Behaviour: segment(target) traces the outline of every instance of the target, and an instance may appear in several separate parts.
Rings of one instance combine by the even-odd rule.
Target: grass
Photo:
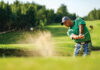
[[[64,26],[59,25],[61,24],[51,24],[53,25],[49,25],[44,28],[52,33],[52,37],[54,45],[56,46],[56,50],[63,54],[64,56],[47,57],[20,57],[20,58],[15,56],[13,57],[5,57],[5,56],[0,58],[0,70],[23,70],[21,69],[26,70],[42,70],[40,69],[45,70],[96,70],[94,69],[98,70],[100,69],[99,64],[100,66],[100,51],[92,51],[91,55],[87,57],[75,57],[77,58],[72,57],[73,53],[74,47],[73,47],[75,43],[74,42],[74,41],[69,38],[66,33],[67,32],[67,28]],[[6,49],[4,48],[11,49],[21,49],[25,48],[26,49],[30,49],[28,48],[32,49],[34,45],[32,44],[19,43],[19,41],[23,41],[25,38],[25,34],[29,33],[30,34],[34,35],[36,33],[32,32],[9,32],[11,33],[1,34],[0,37],[0,48]],[[100,44],[99,46],[100,40],[99,34],[100,26],[100,20],[96,20],[98,21],[87,21],[87,27],[89,28],[90,25],[93,25],[94,26],[94,30],[92,31],[90,31],[91,36],[92,40],[93,46],[96,47],[100,48]]]
[[[75,58],[71,57],[60,57],[46,58],[41,57],[40,59],[40,57],[30,58],[4,58],[0,59],[0,69],[3,70],[9,70],[7,69],[14,70],[23,70],[21,69],[26,70],[34,70],[32,69],[37,70],[42,70],[40,69],[47,70],[96,70],[94,69],[99,70],[100,61],[99,58],[100,60],[100,55],[95,57],[94,56],[83,58],[82,56],[81,58],[79,57]]]

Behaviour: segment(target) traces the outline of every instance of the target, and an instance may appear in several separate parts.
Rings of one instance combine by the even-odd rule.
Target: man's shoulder
[[[82,21],[84,20],[80,17],[78,17],[74,20],[77,21]]]
[[[73,32],[73,29],[69,28],[68,28],[67,32]]]
[[[86,24],[86,23],[82,18],[78,17],[79,18],[76,18],[75,22],[77,22],[75,23],[79,25],[82,24]]]
[[[70,29],[69,27],[67,31],[71,30]]]

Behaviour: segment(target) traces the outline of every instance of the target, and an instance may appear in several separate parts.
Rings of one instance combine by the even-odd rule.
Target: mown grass
[[[99,68],[100,62],[100,51],[92,51],[91,55],[86,57],[76,57],[76,58],[71,55],[73,55],[74,45],[75,44],[74,41],[69,38],[66,33],[67,32],[67,28],[64,26],[59,25],[61,24],[53,24],[55,25],[50,25],[45,27],[45,29],[51,32],[52,33],[52,37],[54,45],[56,46],[56,50],[63,54],[64,56],[47,57],[21,57],[21,58],[14,56],[16,57],[6,57],[0,58],[0,70],[9,70],[7,69],[12,70],[41,70],[41,69],[44,70],[100,70],[100,66]],[[34,32],[10,32],[12,33],[8,33],[0,35],[0,48],[4,48],[13,49],[15,48],[20,49],[27,48],[25,49],[34,48],[33,45],[34,44],[20,43],[19,42],[19,41],[23,41],[25,38],[25,34],[29,33],[33,35],[34,35]],[[95,47],[100,47],[100,39],[99,35],[100,30],[99,26],[100,28],[100,20],[96,20],[98,21],[87,21],[87,27],[89,28],[90,25],[93,25],[94,29],[95,30],[90,31],[91,36],[93,45]]]
[[[9,70],[7,69],[14,70],[34,70],[32,69],[37,70],[42,70],[40,69],[45,70],[99,70],[100,60],[100,55],[95,57],[94,56],[83,58],[85,57],[80,57],[82,58],[78,57],[77,58],[71,57],[53,57],[45,58],[43,57],[39,58],[41,57],[29,58],[15,58],[17,57],[11,58],[4,58],[0,59],[0,69],[3,70]]]

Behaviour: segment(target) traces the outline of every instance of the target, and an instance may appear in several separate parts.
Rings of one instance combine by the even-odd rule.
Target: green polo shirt
[[[79,34],[79,25],[82,24],[84,25],[84,32],[85,38],[83,39],[72,39],[75,40],[75,42],[83,42],[91,40],[90,34],[87,27],[86,26],[86,22],[80,18],[77,18],[77,19],[73,21],[74,25],[68,29],[67,33],[69,37],[70,36],[72,38],[72,34],[80,35]]]

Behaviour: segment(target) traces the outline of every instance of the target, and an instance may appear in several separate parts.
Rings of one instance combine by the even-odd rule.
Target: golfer
[[[66,16],[62,18],[62,22],[61,25],[64,25],[70,28],[68,30],[67,32],[68,36],[70,36],[71,39],[75,40],[76,45],[75,46],[74,56],[83,55],[84,53],[84,56],[88,56],[86,55],[90,54],[91,48],[92,46],[90,34],[86,26],[86,22],[82,19],[78,17],[79,18],[77,18],[73,21],[67,16]]]

